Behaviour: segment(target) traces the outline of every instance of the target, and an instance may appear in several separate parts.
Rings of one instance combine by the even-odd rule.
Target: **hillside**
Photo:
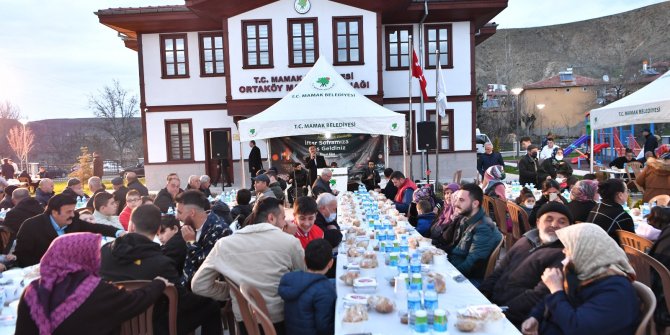
[[[575,74],[599,78],[606,74],[613,79],[623,75],[625,79],[631,79],[641,69],[643,60],[651,59],[652,64],[658,61],[670,61],[670,38],[667,33],[670,29],[670,1],[619,14],[580,22],[549,26],[519,29],[501,29],[493,36],[478,46],[476,50],[476,74],[478,87],[482,88],[491,83],[507,84],[510,88],[537,81],[556,74],[567,67],[573,67]]]

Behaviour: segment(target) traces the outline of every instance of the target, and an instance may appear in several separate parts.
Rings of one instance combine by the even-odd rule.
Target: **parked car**
[[[487,143],[492,143],[488,136],[485,134],[480,133],[480,131],[478,127],[476,130],[476,141],[477,155],[485,153],[484,149],[484,145]]]
[[[66,178],[69,173],[70,172],[66,170],[59,167],[53,166],[45,166],[46,170],[45,177],[48,178],[52,179],[61,178]]]
[[[139,177],[144,177],[145,175],[143,161],[142,163],[138,163],[136,166],[132,167],[125,168],[120,172],[120,176],[124,176],[126,172],[133,172]]]

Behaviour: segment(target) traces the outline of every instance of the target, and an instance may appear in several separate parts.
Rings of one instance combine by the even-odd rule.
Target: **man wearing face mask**
[[[333,257],[334,261],[333,265],[325,275],[329,278],[334,278],[335,276],[337,256],[337,249],[342,240],[343,236],[340,230],[340,228],[337,222],[337,198],[333,195],[329,193],[322,193],[316,200],[318,211],[316,217],[315,223],[324,233],[324,239],[328,241],[334,250]]]
[[[530,230],[512,246],[495,270],[481,285],[478,289],[493,303],[510,307],[506,312],[507,318],[518,327],[526,318],[533,307],[549,293],[541,278],[545,268],[560,267],[561,261],[565,258],[562,252],[563,246],[556,235],[555,231],[574,223],[572,215],[565,205],[555,202],[546,203],[540,210],[537,229]]]
[[[522,186],[528,184],[533,184],[537,186],[539,185],[538,180],[538,163],[537,156],[539,150],[537,146],[532,144],[527,147],[527,154],[520,159],[518,163],[519,175],[519,182]]]

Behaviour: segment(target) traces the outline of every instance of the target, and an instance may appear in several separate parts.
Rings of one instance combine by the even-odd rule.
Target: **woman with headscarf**
[[[89,233],[73,233],[63,235],[55,239],[41,260],[40,267],[40,278],[34,281],[26,287],[19,302],[16,334],[118,334],[123,322],[143,312],[160,297],[167,283],[166,279],[158,277],[146,286],[138,290],[128,291],[101,280],[99,276],[101,235]]]
[[[575,221],[586,222],[590,212],[596,204],[595,200],[597,195],[598,183],[592,180],[583,180],[576,183],[570,191],[570,197],[571,201],[566,205],[574,217]]]
[[[443,238],[443,233],[448,226],[453,222],[456,215],[454,213],[454,208],[452,204],[452,196],[461,187],[456,183],[451,183],[447,185],[443,185],[443,193],[444,197],[442,209],[439,216],[435,222],[431,227],[430,232],[430,236],[432,240],[432,244],[440,248],[444,245],[446,246],[446,242]]]
[[[418,222],[418,216],[417,205],[419,201],[424,200],[428,201],[431,205],[431,208],[435,208],[435,201],[434,197],[433,192],[430,185],[425,185],[418,188],[413,192],[412,201],[409,208],[408,213],[408,221],[412,226],[416,227]]]
[[[531,315],[522,325],[522,333],[527,334],[565,335],[594,334],[602,335],[617,334],[634,334],[640,319],[640,303],[632,283],[635,279],[635,273],[622,249],[598,226],[590,223],[582,223],[557,230],[556,234],[564,246],[565,259],[563,272],[557,268],[547,268],[542,275],[542,280],[551,293],[532,310]]]

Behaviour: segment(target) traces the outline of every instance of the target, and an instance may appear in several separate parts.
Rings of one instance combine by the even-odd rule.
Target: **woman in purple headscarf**
[[[97,234],[87,233],[64,234],[54,240],[40,262],[40,278],[28,285],[24,291],[19,304],[16,334],[118,334],[122,323],[144,311],[160,297],[167,283],[165,279],[158,277],[144,288],[132,291],[127,291],[101,280],[99,276],[101,236]]]
[[[430,236],[432,240],[432,244],[440,248],[444,242],[446,248],[446,242],[443,237],[443,233],[448,226],[452,223],[455,216],[454,213],[454,208],[452,204],[452,195],[461,188],[459,184],[455,183],[443,184],[443,194],[444,198],[443,203],[442,210],[439,217],[431,227],[430,232]]]
[[[566,205],[574,217],[575,221],[586,222],[590,212],[596,204],[595,200],[597,196],[598,183],[593,180],[581,180],[575,184],[571,190],[570,195],[571,201]]]

